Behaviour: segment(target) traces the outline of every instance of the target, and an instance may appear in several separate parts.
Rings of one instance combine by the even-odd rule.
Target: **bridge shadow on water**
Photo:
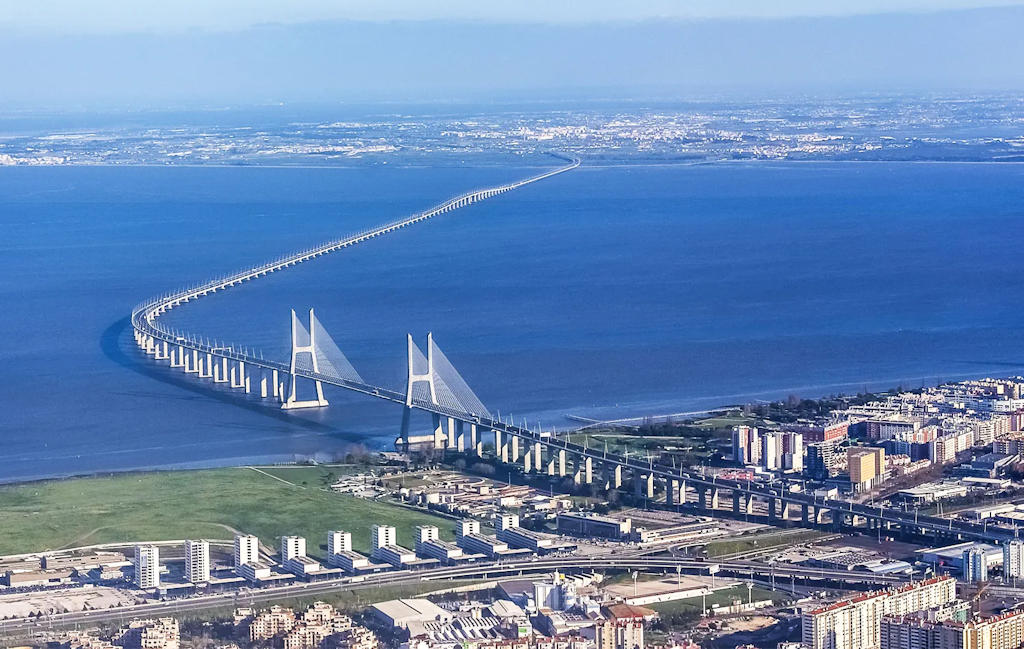
[[[347,441],[354,442],[365,442],[366,436],[351,432],[339,431],[326,424],[283,412],[278,407],[265,405],[245,398],[240,395],[208,387],[202,382],[174,372],[164,365],[148,362],[138,356],[139,352],[130,338],[131,332],[130,318],[126,317],[114,322],[104,330],[100,337],[100,347],[105,356],[119,365],[136,373],[197,395],[255,413],[291,427],[298,427]],[[164,399],[169,395],[161,395]]]

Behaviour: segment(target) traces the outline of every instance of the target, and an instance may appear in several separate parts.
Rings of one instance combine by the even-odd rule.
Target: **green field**
[[[733,587],[716,591],[710,594],[705,598],[697,597],[666,602],[650,604],[646,606],[659,612],[664,618],[671,618],[677,616],[700,615],[703,600],[709,609],[716,604],[720,606],[730,606],[736,598],[745,604],[748,600],[748,588],[744,585],[738,585]],[[781,602],[790,599],[789,595],[775,591],[754,587],[749,594],[753,601],[757,601],[771,599],[776,602]]]
[[[400,544],[412,546],[415,525],[437,524],[443,538],[452,539],[452,521],[387,502],[375,502],[323,490],[317,475],[343,472],[334,467],[262,468],[262,470],[300,486],[292,486],[249,468],[139,473],[50,481],[0,487],[0,554],[12,554],[104,543],[167,540],[190,538],[231,539],[236,530],[257,535],[265,545],[275,546],[278,535],[295,534],[306,536],[310,556],[321,556],[328,529],[343,529],[352,533],[354,549],[368,551],[371,525],[385,523],[396,526]]]

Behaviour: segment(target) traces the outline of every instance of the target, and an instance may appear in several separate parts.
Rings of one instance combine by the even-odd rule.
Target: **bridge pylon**
[[[409,432],[410,422],[414,397],[414,389],[417,384],[426,384],[427,390],[427,398],[433,405],[439,405],[438,392],[435,380],[433,342],[432,333],[428,333],[427,353],[425,358],[414,342],[411,334],[407,334],[407,375],[406,398],[403,410],[400,435],[403,447],[407,451],[410,443]],[[446,439],[440,415],[432,412],[433,448],[444,448]],[[425,360],[426,368],[421,368]],[[418,363],[421,367],[417,368]]]
[[[281,406],[284,410],[305,408],[322,407],[329,405],[323,394],[322,381],[314,380],[316,395],[316,400],[297,400],[297,377],[296,373],[300,356],[304,358],[307,353],[310,359],[310,370],[317,375],[320,371],[316,346],[316,332],[314,310],[309,308],[309,326],[308,331],[300,322],[294,309],[291,310],[291,341],[290,382],[289,395]],[[300,332],[305,335],[304,341],[300,342]],[[308,344],[305,340],[308,337]]]

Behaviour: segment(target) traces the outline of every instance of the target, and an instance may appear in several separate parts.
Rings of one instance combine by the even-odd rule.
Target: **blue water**
[[[992,164],[760,163],[692,166],[587,167],[189,305],[167,317],[170,324],[257,347],[286,361],[289,310],[312,307],[366,379],[391,387],[402,387],[405,333],[424,338],[428,330],[492,411],[563,427],[566,413],[605,418],[676,412],[794,393],[806,396],[1024,370],[1024,307],[1019,288],[1024,271],[1024,167]],[[0,480],[146,467],[212,465],[343,453],[353,442],[382,447],[393,439],[401,414],[393,407],[331,389],[328,409],[289,414],[194,381],[139,356],[129,339],[126,316],[141,298],[426,207],[457,192],[532,174],[528,167],[311,169],[249,168],[70,167],[0,169],[0,358],[4,373],[0,409]]]

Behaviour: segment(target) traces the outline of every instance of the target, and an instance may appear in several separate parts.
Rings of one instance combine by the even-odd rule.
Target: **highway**
[[[708,566],[717,565],[722,574],[742,578],[765,578],[770,574],[777,578],[794,578],[806,580],[832,580],[844,583],[883,587],[907,582],[907,576],[879,575],[865,571],[831,570],[758,562],[732,560],[723,562],[692,560],[663,557],[608,555],[610,556],[541,558],[505,562],[490,562],[416,570],[399,570],[354,578],[348,577],[319,582],[292,584],[255,590],[233,591],[166,601],[160,601],[119,608],[56,614],[39,618],[0,621],[0,634],[21,635],[45,629],[92,625],[102,622],[127,620],[135,618],[174,615],[200,610],[278,600],[293,597],[311,597],[341,590],[352,591],[437,581],[438,590],[445,588],[444,582],[456,579],[485,579],[552,572],[556,570],[579,572],[640,569],[650,571],[664,570],[671,573],[680,568],[682,572],[707,574]]]

